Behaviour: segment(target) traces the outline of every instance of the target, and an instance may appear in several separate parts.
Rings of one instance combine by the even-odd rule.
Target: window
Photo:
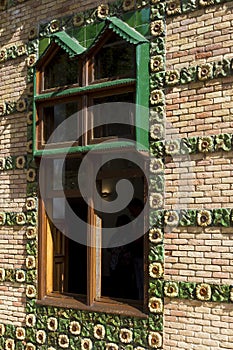
[[[116,185],[120,179],[125,178],[130,181],[142,206],[144,202],[146,183],[142,170],[123,157],[130,152],[135,152],[135,144],[129,145],[121,151],[122,157],[114,161],[109,161],[100,169],[95,183],[89,185],[93,188],[88,198],[83,198],[77,179],[77,172],[87,151],[95,144],[100,145],[99,152],[93,155],[93,160],[89,165],[88,172],[94,172],[96,157],[102,157],[109,152],[104,147],[101,151],[101,142],[106,141],[110,144],[120,138],[142,141],[136,125],[140,117],[137,113],[136,104],[146,105],[148,101],[148,87],[142,79],[142,62],[146,63],[143,75],[147,78],[148,60],[148,42],[141,35],[119,20],[114,18],[106,20],[106,25],[90,48],[86,49],[64,32],[54,34],[51,38],[51,43],[39,61],[36,68],[36,87],[34,129],[35,133],[34,148],[34,155],[39,157],[43,154],[44,169],[43,194],[40,204],[39,278],[40,284],[39,298],[41,302],[62,303],[64,299],[73,306],[103,308],[105,304],[117,311],[120,305],[134,305],[142,310],[145,297],[143,288],[144,264],[144,238],[115,248],[106,248],[103,242],[103,233],[105,228],[114,227],[117,235],[119,227],[134,221],[129,208],[113,214],[107,214],[103,211],[94,209],[90,204],[95,202],[94,186],[97,185],[99,196],[105,201],[112,201],[117,198]],[[99,108],[89,108],[112,102],[129,102],[130,106],[122,117],[128,124],[112,123],[105,123],[105,117]],[[64,128],[54,136],[53,131],[73,114],[75,115],[75,125],[71,128]],[[85,223],[81,228],[66,220],[70,209],[76,215]],[[71,151],[67,156],[63,166],[59,154],[72,141]],[[73,239],[75,235],[81,235],[83,240]],[[94,246],[86,244],[94,239]],[[106,114],[111,113],[111,108],[105,110]],[[110,151],[114,153],[114,143]],[[65,201],[61,193],[65,193]],[[102,125],[96,127],[96,122]],[[117,144],[117,150],[122,147]],[[62,182],[59,176],[62,172]],[[139,265],[136,270],[136,261]]]

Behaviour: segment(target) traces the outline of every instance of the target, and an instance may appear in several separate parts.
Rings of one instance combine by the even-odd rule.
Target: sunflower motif
[[[83,14],[76,14],[75,16],[74,14],[73,20],[73,24],[75,27],[79,27],[83,25],[84,21],[84,17]]]
[[[161,334],[157,332],[151,332],[153,331],[149,332],[148,339],[148,343],[150,347],[157,349],[162,347],[162,344],[163,342]]]
[[[25,157],[23,156],[18,156],[16,159],[16,168],[19,169],[23,169],[25,167],[26,161]]]
[[[24,340],[26,335],[25,329],[22,327],[17,327],[16,330],[16,338],[19,340]]]
[[[171,0],[167,2],[166,10],[167,14],[167,15],[171,15],[180,14],[181,13],[180,0]]]
[[[159,278],[163,276],[163,268],[162,264],[157,262],[154,262],[149,265],[149,273],[150,277],[155,278]]]
[[[97,17],[100,19],[105,19],[109,14],[109,6],[106,4],[102,4],[98,6],[97,11]]]
[[[151,158],[150,167],[150,172],[154,174],[157,174],[163,172],[164,168],[164,165],[162,160],[161,159],[153,158],[152,160]]]
[[[2,212],[2,214],[0,211],[0,225],[4,225],[6,221],[6,214]]]
[[[60,23],[59,20],[54,19],[54,20],[51,21],[49,25],[49,29],[51,33],[53,33],[59,31],[60,27]]]
[[[1,323],[0,326],[0,337],[4,336],[5,332],[5,325]]]
[[[133,349],[135,350],[147,350],[144,348],[139,346],[135,348]]]
[[[46,334],[44,330],[38,330],[36,333],[36,340],[38,344],[44,344],[46,340]]]
[[[123,3],[122,7],[124,11],[129,11],[133,9],[134,9],[135,5],[135,0],[124,0]]]
[[[28,39],[31,40],[35,39],[37,36],[37,31],[38,33],[37,27],[34,27],[30,28],[28,36]]]
[[[69,346],[69,339],[67,335],[63,334],[59,335],[58,339],[58,343],[61,348],[68,348]]]
[[[27,148],[27,153],[30,153],[31,155],[32,151],[33,145],[32,141],[28,141],[26,146]]]
[[[177,70],[170,70],[172,71],[168,71],[166,72],[165,81],[168,86],[170,86],[175,85],[179,83],[180,75],[179,71]]]
[[[198,284],[196,287],[196,295],[199,300],[210,300],[211,298],[211,286],[209,284],[201,283],[203,284]]]
[[[214,5],[215,4],[214,0],[199,0],[199,2],[200,6],[206,7],[204,6]]]
[[[15,348],[15,341],[12,339],[6,339],[5,346],[5,350],[14,350]]]
[[[0,52],[0,62],[2,62],[6,60],[7,58],[7,50],[5,49],[1,49]]]
[[[4,170],[5,168],[5,158],[0,158],[0,170]]]
[[[29,327],[34,327],[36,323],[36,316],[33,314],[30,314],[26,315],[26,326]]]
[[[180,141],[176,140],[169,140],[171,141],[166,141],[165,146],[165,151],[167,155],[176,155],[180,153]]]
[[[131,330],[124,328],[123,327],[120,331],[119,336],[120,340],[122,343],[126,343],[127,344],[132,342],[133,338],[133,334]]]
[[[153,72],[157,72],[163,70],[164,65],[163,56],[159,55],[155,56],[154,55],[151,59],[150,63],[151,71]]]
[[[25,99],[20,99],[16,104],[16,109],[18,112],[22,112],[25,111],[27,106],[26,103]]]
[[[36,266],[36,260],[34,256],[30,255],[26,257],[26,268],[29,269],[34,269]]]
[[[17,270],[16,273],[16,281],[20,283],[26,282],[25,281],[26,278],[25,271],[21,270]]]
[[[18,56],[21,56],[25,54],[26,52],[26,48],[24,44],[22,44],[18,46],[17,49]]]
[[[153,138],[154,140],[158,140],[162,138],[163,138],[164,133],[164,129],[163,125],[159,124],[153,124],[152,126],[151,124],[150,131],[151,138]]]
[[[163,234],[161,229],[159,228],[153,227],[155,228],[151,228],[149,232],[149,239],[151,243],[157,244],[162,242],[163,238]]]
[[[179,288],[177,283],[175,282],[165,282],[164,287],[164,292],[165,296],[170,297],[170,298],[177,297],[179,293]]]
[[[31,84],[28,84],[27,89],[27,95],[29,96],[33,96],[34,90],[33,83],[29,83]]]
[[[36,346],[35,345],[31,343],[27,343],[26,346],[26,348],[24,349],[29,350],[36,350]]]
[[[28,112],[27,117],[27,123],[28,125],[32,125],[33,121],[33,114],[30,110],[30,112]]]
[[[26,229],[26,235],[28,239],[32,239],[36,237],[36,232],[37,234],[36,228],[32,226],[28,226]]]
[[[33,168],[27,170],[27,181],[30,182],[34,182],[36,177],[36,173],[35,169],[31,169]]]
[[[26,217],[24,213],[17,213],[16,216],[16,224],[18,225],[22,225],[26,224]]]
[[[36,289],[34,285],[27,285],[26,288],[26,296],[29,298],[35,298],[36,296]]]
[[[150,101],[152,105],[157,105],[161,103],[163,103],[164,99],[164,95],[162,90],[153,90],[150,95]]]
[[[179,223],[179,215],[176,211],[170,210],[171,211],[166,211],[164,217],[164,223],[169,226],[177,226]]]
[[[54,317],[49,317],[47,321],[47,327],[49,331],[51,331],[55,332],[57,330],[58,326],[58,322],[56,318]]]
[[[1,102],[0,105],[0,116],[2,116],[6,114],[6,106],[5,102]]]
[[[163,196],[159,193],[152,193],[150,196],[149,203],[150,201],[150,207],[154,209],[158,209],[163,207]]]
[[[164,22],[161,20],[157,20],[159,21],[155,21],[151,23],[151,34],[154,36],[159,36],[163,33],[165,28],[164,26]]]
[[[112,343],[108,343],[107,345],[106,343],[106,347],[105,350],[118,350],[119,348],[117,344]]]
[[[91,339],[87,338],[83,338],[85,339],[81,339],[81,350],[91,350],[93,346]]]
[[[205,227],[211,225],[212,221],[212,216],[210,211],[208,210],[201,210],[197,212],[197,222],[199,226]]]
[[[214,145],[213,138],[210,136],[203,136],[205,137],[200,137],[198,140],[198,150],[203,153],[205,153],[213,151]]]
[[[199,80],[204,81],[212,77],[213,67],[211,64],[207,63],[205,64],[204,64],[200,66],[198,66],[197,71],[197,76]]]
[[[75,335],[79,335],[81,332],[81,327],[80,323],[76,321],[72,321],[69,326],[69,330],[71,334]]]
[[[30,54],[27,58],[27,65],[29,68],[34,66],[36,62],[37,58],[36,54]]]
[[[105,327],[103,325],[99,324],[98,324],[94,326],[94,336],[95,338],[100,340],[103,339],[104,339],[105,335]]]
[[[162,299],[154,297],[150,297],[148,305],[150,312],[154,313],[159,314],[163,312],[163,304]]]
[[[28,197],[26,200],[26,205],[25,203],[26,210],[35,210],[36,208],[36,203],[37,205],[36,199],[32,197]]]

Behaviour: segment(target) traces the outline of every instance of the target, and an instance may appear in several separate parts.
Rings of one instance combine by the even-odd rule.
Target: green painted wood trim
[[[137,80],[128,78],[129,79],[122,79],[100,83],[95,84],[82,87],[78,87],[64,90],[63,91],[47,93],[41,94],[34,97],[35,101],[46,100],[46,99],[63,97],[67,96],[71,96],[76,94],[79,93],[85,93],[95,91],[99,89],[109,88],[112,87],[116,87],[125,84],[132,84],[136,82],[136,81]]]
[[[33,81],[33,87],[34,93],[33,91],[34,96],[33,101],[33,113],[32,130],[32,153],[33,151],[33,154],[36,149],[36,144],[37,140],[36,135],[36,105],[35,101],[36,91],[36,73],[34,68]]]
[[[92,150],[93,151],[99,151],[110,150],[115,149],[130,148],[130,149],[135,148],[135,144],[132,140],[132,142],[128,141],[122,142],[124,141],[114,141],[112,142],[103,142],[103,143],[84,146],[69,147],[59,148],[40,150],[34,150],[34,156],[48,156],[62,154],[83,153],[85,153]]]
[[[148,152],[149,146],[149,43],[144,43],[140,45],[137,45],[136,50],[136,78],[137,76],[136,85],[136,140],[138,144],[138,148],[143,148],[141,149]]]

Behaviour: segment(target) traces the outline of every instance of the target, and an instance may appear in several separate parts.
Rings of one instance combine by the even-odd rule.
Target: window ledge
[[[107,298],[103,298],[99,301],[95,301],[92,305],[89,306],[82,302],[72,297],[56,294],[52,295],[47,295],[42,299],[35,302],[39,305],[70,308],[82,310],[92,312],[101,312],[117,314],[125,316],[137,317],[144,318],[148,318],[148,315],[141,310],[138,310],[140,306],[142,309],[142,304],[137,303],[137,306],[135,301],[135,306],[127,304]]]

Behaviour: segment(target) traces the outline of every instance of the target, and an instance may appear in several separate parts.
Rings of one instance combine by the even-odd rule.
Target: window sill
[[[62,307],[76,309],[93,312],[100,312],[111,313],[126,316],[145,318],[149,317],[146,313],[138,309],[141,308],[142,310],[142,304],[137,302],[133,306],[119,301],[113,300],[109,298],[101,298],[101,300],[95,302],[89,306],[73,297],[53,293],[53,294],[48,295],[39,300],[37,300],[37,304],[47,306]]]

